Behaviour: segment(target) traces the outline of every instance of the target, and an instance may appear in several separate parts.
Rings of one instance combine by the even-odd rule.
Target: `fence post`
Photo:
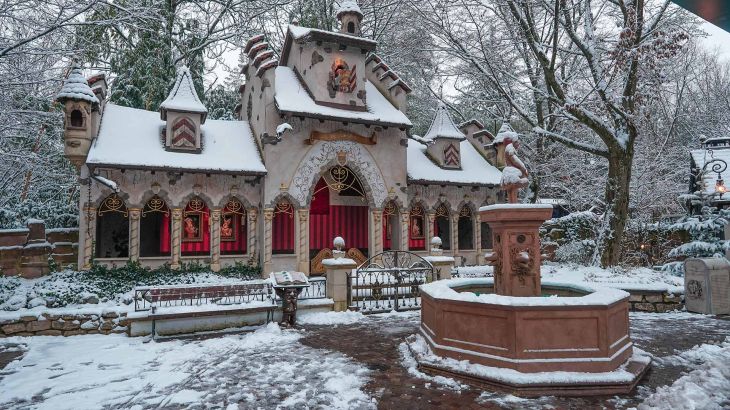
[[[349,280],[349,273],[358,266],[354,260],[347,258],[339,258],[337,259],[324,259],[322,263],[326,269],[327,285],[326,291],[328,296],[334,300],[334,311],[345,311],[348,307],[348,289],[350,285]]]

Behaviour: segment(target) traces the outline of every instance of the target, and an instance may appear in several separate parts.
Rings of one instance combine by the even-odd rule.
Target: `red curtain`
[[[226,241],[221,238],[221,254],[245,254],[247,250],[247,219],[245,215],[235,214],[223,214],[221,218],[232,217],[233,219],[232,226],[237,229],[235,241]]]
[[[290,254],[294,253],[294,222],[293,207],[289,207],[290,212],[275,212],[272,223],[272,253],[277,254]]]
[[[325,248],[332,248],[333,239],[337,236],[341,236],[345,241],[347,248],[353,248],[368,249],[368,206],[342,206],[334,205],[329,207],[327,214],[316,214],[310,216],[310,249],[315,250],[319,250]]]
[[[189,203],[185,209],[182,219],[183,231],[184,231],[186,222],[186,216],[195,215],[199,215],[201,221],[199,225],[199,229],[201,238],[193,241],[188,241],[184,239],[185,237],[184,233],[181,248],[181,252],[183,256],[189,255],[208,254],[210,253],[210,240],[209,217],[209,210],[206,204],[202,209],[196,212],[192,212]]]
[[[330,204],[330,193],[323,178],[321,178],[315,188],[315,193],[310,206],[310,229],[309,234],[310,250],[320,250],[324,248],[333,248],[333,239],[337,236],[343,237],[347,248],[353,248],[368,249],[368,206],[346,206]]]
[[[414,218],[421,218],[422,223],[419,225],[425,229],[424,215],[414,216],[411,214],[409,221],[409,250],[425,250],[426,240],[425,236],[427,232],[422,232],[421,236],[417,238],[413,238],[412,233],[412,226],[410,226],[410,221]]]

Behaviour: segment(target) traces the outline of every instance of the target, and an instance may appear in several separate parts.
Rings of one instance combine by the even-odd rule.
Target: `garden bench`
[[[145,319],[153,321],[153,336],[155,320],[200,318],[208,316],[235,315],[266,312],[266,322],[272,322],[276,304],[272,285],[269,281],[261,280],[215,285],[208,284],[192,285],[148,286],[135,288],[135,312],[150,311]]]

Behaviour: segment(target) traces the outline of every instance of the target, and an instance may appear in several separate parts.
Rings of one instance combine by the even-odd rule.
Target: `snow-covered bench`
[[[151,322],[151,333],[155,335],[157,321],[163,321],[168,325],[177,325],[192,331],[218,327],[239,327],[242,323],[251,325],[261,321],[270,322],[277,307],[275,300],[272,284],[265,279],[245,282],[215,285],[206,284],[194,285],[148,286],[135,288],[135,313],[130,320]],[[192,318],[196,322],[206,322],[199,325],[191,323]],[[256,319],[240,319],[243,317]]]

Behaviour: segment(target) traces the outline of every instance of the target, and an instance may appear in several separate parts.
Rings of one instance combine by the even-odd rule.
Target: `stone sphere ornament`
[[[333,245],[335,249],[333,251],[333,256],[336,260],[337,259],[341,258],[346,253],[342,250],[345,248],[345,242],[343,238],[339,236],[336,236],[333,241]]]
[[[437,256],[442,254],[443,253],[442,246],[443,243],[441,238],[437,236],[434,236],[431,240],[431,255]]]

